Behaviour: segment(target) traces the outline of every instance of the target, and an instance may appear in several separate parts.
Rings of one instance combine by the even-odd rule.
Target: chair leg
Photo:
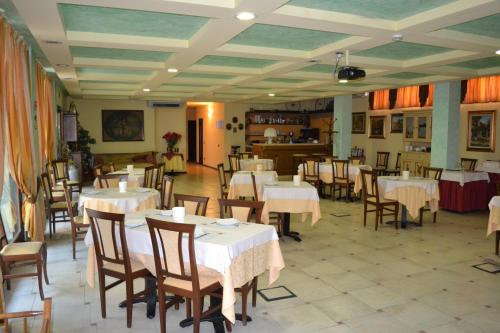
[[[252,296],[252,307],[256,307],[257,296],[258,284],[258,277],[254,277],[253,281]]]
[[[188,318],[192,316],[192,315],[191,299],[190,298],[186,298],[186,317],[188,317]]]
[[[98,273],[99,279],[99,289],[100,293],[101,309],[102,318],[106,318],[106,304],[105,285],[105,277],[103,273],[99,271]]]
[[[495,251],[496,255],[499,255],[500,239],[500,231],[496,231],[496,249]]]
[[[399,228],[398,223],[399,206],[399,205],[400,204],[396,204],[394,209],[395,211],[395,228],[397,229]]]
[[[127,320],[127,328],[131,328],[132,322],[132,308],[133,294],[134,296],[133,289],[133,280],[127,280],[125,281],[126,287],[126,308],[127,316],[126,314]]]
[[[39,291],[40,297],[42,301],[44,300],[43,283],[42,276],[43,266],[42,262],[42,258],[43,257],[39,256],[36,261],[37,271],[37,275]]]
[[[364,227],[366,227],[367,211],[367,203],[365,200],[364,205],[363,223]]]
[[[160,319],[160,325],[161,333],[166,333],[166,311],[165,306],[166,308],[165,299],[165,294],[161,288],[158,288],[159,311]],[[186,302],[187,305],[190,302]]]
[[[75,231],[72,227],[72,248],[73,260],[77,259],[76,258],[76,229]]]
[[[45,281],[45,282],[48,286],[49,283],[47,267],[47,249],[46,245],[44,245],[42,251],[43,266],[43,270]]]
[[[433,223],[436,223],[437,216],[437,212],[434,212],[433,215]]]
[[[375,229],[377,232],[378,228],[379,214],[379,208],[380,207],[376,206],[375,213]]]
[[[419,211],[419,225],[422,226],[423,224],[423,215],[424,211],[423,208],[420,208]]]
[[[193,333],[199,333],[200,331],[201,308],[201,306],[200,301],[201,303],[201,301],[199,297],[193,299],[193,313],[194,311],[193,320]]]
[[[246,283],[241,287],[242,307],[242,325],[245,326],[246,326],[247,322],[247,305],[248,287],[248,283]]]

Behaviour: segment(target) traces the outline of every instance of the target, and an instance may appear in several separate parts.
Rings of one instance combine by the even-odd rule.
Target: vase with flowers
[[[166,154],[165,154],[168,159],[171,159],[174,153],[174,148],[175,146],[181,138],[181,134],[174,132],[167,132],[161,137],[166,140],[167,146],[167,150]]]

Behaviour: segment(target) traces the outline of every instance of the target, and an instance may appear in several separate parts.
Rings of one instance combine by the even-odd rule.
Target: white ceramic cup
[[[405,170],[406,171],[402,171],[402,178],[406,180],[409,179],[410,173],[409,171]]]
[[[174,219],[181,219],[185,217],[185,207],[173,207],[172,210],[172,215]]]
[[[253,155],[254,160],[258,160],[259,158],[259,156],[257,155]]]
[[[127,165],[127,172],[129,173],[133,173],[134,169],[134,165]]]
[[[127,181],[120,181],[118,185],[119,185],[119,192],[122,193],[127,192]]]
[[[299,175],[294,175],[293,178],[293,184],[296,186],[300,186],[301,182],[301,176]]]

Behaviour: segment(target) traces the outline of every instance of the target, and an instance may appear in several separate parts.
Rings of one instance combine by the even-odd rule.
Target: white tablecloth
[[[228,197],[235,199],[240,197],[249,197],[254,195],[253,190],[253,185],[251,176],[252,172],[250,171],[240,171],[233,174],[230,183],[230,189],[229,187]],[[254,173],[257,187],[257,191],[259,195],[259,198],[262,191],[262,185],[266,183],[275,183],[278,178],[276,171],[256,171]]]
[[[139,209],[152,208],[159,206],[160,202],[160,194],[156,189],[133,188],[124,193],[119,192],[118,188],[111,188],[107,189],[100,189],[94,192],[87,193],[82,192],[79,197],[78,207],[80,212],[84,217],[84,221],[88,223],[88,218],[84,208],[88,208],[110,212],[117,213],[127,213],[135,211]]]
[[[305,220],[306,216],[304,213],[312,213],[312,224],[314,225],[321,217],[318,192],[315,187],[306,182],[301,182],[300,186],[296,186],[291,182],[281,181],[274,185],[264,185],[260,201],[265,201],[264,210],[262,216],[263,223],[269,223],[269,212],[298,213],[303,213],[302,220]]]
[[[476,168],[476,171],[480,171],[490,173],[496,173],[500,174],[500,167],[491,167],[481,166]]]
[[[223,306],[222,313],[234,323],[234,308],[235,298],[234,289],[251,280],[254,276],[262,274],[266,269],[270,271],[269,278],[269,285],[278,279],[280,270],[284,267],[284,262],[279,249],[278,237],[274,227],[255,223],[241,223],[237,226],[226,227],[215,224],[216,218],[188,215],[180,222],[195,224],[208,234],[195,240],[195,250],[197,264],[213,270],[220,274],[219,280],[224,287],[223,296]],[[145,220],[145,216],[168,221],[174,221],[171,217],[160,215],[158,210],[152,209],[126,215],[125,223],[129,226],[126,230],[127,244],[131,258],[143,263],[146,268],[155,274],[152,244],[148,228]],[[242,274],[236,274],[234,265],[243,265],[247,263],[239,259],[249,251],[267,244],[272,245],[270,253],[264,252],[264,256],[252,256],[252,260],[261,262],[246,268],[245,270],[257,274],[244,278],[244,281],[237,281],[243,278]],[[89,249],[89,257],[87,267],[87,281],[93,288],[95,276],[95,255],[93,251],[92,235],[89,230],[84,240]],[[187,238],[183,245],[185,254],[187,254]],[[255,267],[264,267],[263,271],[254,272]]]
[[[490,181],[489,176],[486,172],[474,171],[457,171],[443,170],[441,177],[441,180],[457,182],[463,187],[465,183],[470,182],[483,180]]]
[[[490,210],[488,226],[487,231],[487,236],[493,232],[498,231],[500,231],[500,196],[494,196],[490,201],[488,206]]]
[[[274,169],[273,166],[273,160],[271,159],[240,159],[240,166],[241,170],[246,171],[256,171],[259,164],[263,166],[263,171],[267,170],[269,171]]]

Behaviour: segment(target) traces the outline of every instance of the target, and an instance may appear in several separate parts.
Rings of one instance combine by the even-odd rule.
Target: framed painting
[[[468,111],[468,125],[467,148],[468,151],[474,151],[495,152],[495,129],[496,113],[495,109],[490,111]]]
[[[364,112],[354,112],[356,113],[352,113],[352,133],[355,134],[364,134],[366,131],[366,125],[365,127],[366,121],[366,113]]]
[[[143,110],[102,110],[102,136],[103,142],[124,141],[144,141],[144,114]]]
[[[370,128],[369,137],[372,138],[385,138],[385,116],[370,116]]]
[[[397,114],[392,114],[391,117],[391,133],[403,133],[403,114],[401,113]]]

